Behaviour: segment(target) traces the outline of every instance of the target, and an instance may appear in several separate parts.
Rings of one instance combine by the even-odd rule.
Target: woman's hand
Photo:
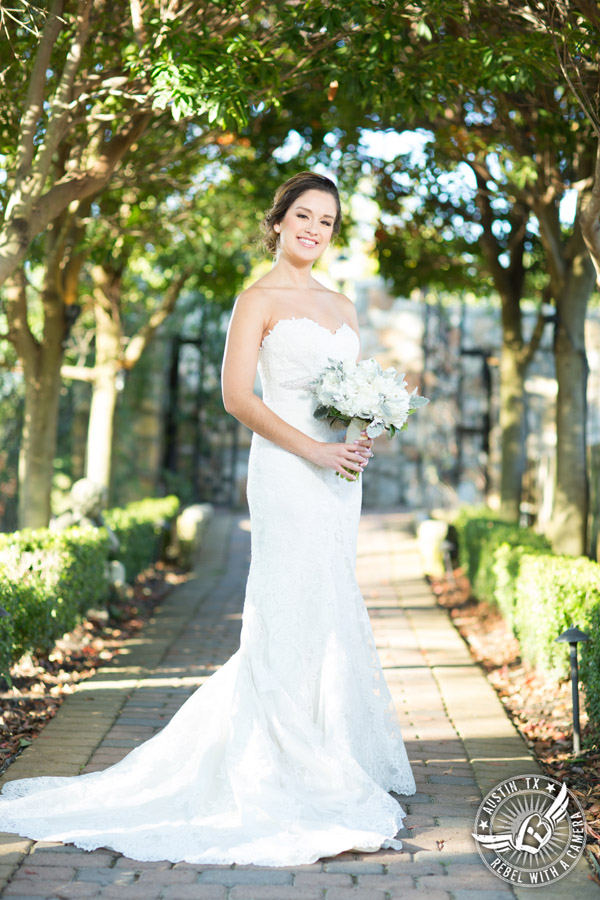
[[[350,470],[360,473],[366,466],[372,454],[371,448],[373,441],[363,432],[361,438],[350,444],[342,443],[317,442],[310,461],[326,468],[332,468],[339,474],[351,480],[356,480],[358,476],[351,474]]]
[[[361,436],[358,440],[361,446],[365,447],[369,451],[368,456],[369,457],[373,456],[372,450],[373,442],[373,438],[370,438],[365,430],[361,432]]]

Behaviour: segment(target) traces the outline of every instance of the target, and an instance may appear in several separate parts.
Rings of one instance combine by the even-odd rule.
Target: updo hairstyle
[[[266,214],[261,223],[261,230],[263,234],[263,244],[266,250],[274,256],[277,251],[279,235],[272,227],[282,220],[290,207],[302,193],[314,189],[323,191],[332,195],[336,203],[337,212],[332,231],[332,237],[339,233],[341,221],[341,207],[339,195],[336,185],[332,180],[324,176],[308,171],[303,171],[293,176],[281,185],[276,191],[272,207]]]

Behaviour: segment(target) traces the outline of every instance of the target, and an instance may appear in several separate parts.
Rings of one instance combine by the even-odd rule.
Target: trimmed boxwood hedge
[[[7,676],[11,665],[26,652],[47,653],[62,635],[71,630],[90,608],[102,606],[108,598],[106,566],[109,555],[109,537],[105,528],[75,527],[62,531],[53,531],[48,529],[26,530],[9,534],[0,534],[0,605],[8,614],[0,618],[0,675]],[[179,498],[170,496],[129,504],[126,508],[107,511],[104,518],[120,540],[120,550],[115,556],[125,564],[127,580],[131,581],[157,557],[166,522],[178,512]]]
[[[0,536],[0,605],[10,614],[1,619],[0,644],[0,670],[5,674],[9,665],[27,651],[48,652],[60,636],[73,628],[79,618],[91,607],[104,604],[107,596],[107,585],[105,568],[108,551],[108,537],[105,529],[87,527],[55,532],[46,529],[28,530]]]
[[[499,576],[501,581],[501,590],[511,592],[510,572],[514,569],[516,561],[510,554],[514,551],[517,555],[523,552],[551,553],[551,546],[547,539],[531,530],[492,516],[489,510],[481,509],[462,509],[454,523],[459,536],[459,559],[477,596],[490,602],[500,602],[497,593]],[[502,548],[506,569],[505,573],[497,564],[499,548]],[[507,613],[511,605],[507,597],[503,597],[501,606],[506,606]]]
[[[556,643],[556,638],[570,626],[578,626],[590,635],[591,641],[580,644],[581,678],[586,688],[586,709],[596,731],[600,735],[600,565],[587,559],[554,555],[547,540],[533,531],[498,519],[490,510],[462,509],[454,522],[458,535],[460,561],[478,597],[497,606],[519,640],[523,657],[534,665],[556,677],[566,677],[569,673],[569,644]]]
[[[137,575],[146,568],[158,557],[166,523],[177,514],[180,502],[176,496],[170,495],[163,498],[152,498],[130,503],[127,507],[108,510],[104,514],[104,521],[115,533],[121,545],[117,557],[125,565],[127,581],[132,582]]]
[[[592,638],[590,641],[580,644],[580,676],[586,687],[585,705],[590,719],[595,725],[597,734],[600,739],[600,603],[596,603],[589,611],[589,616],[587,620],[582,626]]]
[[[589,633],[588,629],[593,608],[600,607],[600,565],[587,559],[562,556],[549,556],[542,558],[526,554],[521,559],[515,591],[514,627],[526,657],[531,663],[561,678],[569,673],[569,645],[563,642],[557,644],[554,640],[568,628],[574,625]]]

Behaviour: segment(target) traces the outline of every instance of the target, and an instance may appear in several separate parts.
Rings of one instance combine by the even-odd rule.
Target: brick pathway
[[[419,793],[399,800],[410,814],[404,819],[403,852],[347,853],[309,865],[279,868],[135,862],[107,848],[90,853],[57,843],[29,841],[14,835],[0,835],[0,897],[28,900],[69,900],[77,898],[164,900],[509,900],[531,898],[531,891],[507,885],[483,867],[471,836],[474,817],[483,792],[510,775],[537,772],[536,764],[444,611],[438,609],[422,573],[409,518],[398,513],[365,513],[362,518],[357,571],[372,622],[386,678],[396,704]],[[175,590],[138,638],[127,642],[126,650],[66,700],[55,719],[7,771],[5,780],[40,774],[73,774],[105,768],[161,729],[189,695],[232,655],[239,645],[243,596],[249,558],[248,519],[221,514],[214,518],[193,577]],[[543,900],[573,896],[580,900],[600,900],[600,888],[590,880],[588,864],[581,860],[576,870],[555,885],[543,885]]]

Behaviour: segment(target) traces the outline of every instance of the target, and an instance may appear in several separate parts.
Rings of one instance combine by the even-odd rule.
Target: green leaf
[[[431,41],[433,37],[432,33],[429,27],[425,22],[422,20],[417,23],[416,32],[418,36],[423,38],[428,41]]]

